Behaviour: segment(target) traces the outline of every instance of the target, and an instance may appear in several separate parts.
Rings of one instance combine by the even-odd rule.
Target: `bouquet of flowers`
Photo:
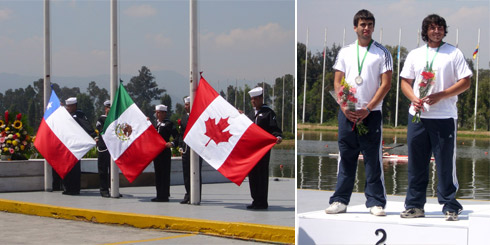
[[[8,109],[5,113],[5,116],[3,120],[0,120],[0,149],[1,155],[11,156],[15,154],[22,158],[32,147],[33,138],[28,134],[21,112],[15,116],[15,120],[9,120],[9,114]]]
[[[419,86],[419,98],[423,98],[427,96],[428,95],[431,88],[434,84],[435,77],[435,73],[432,70],[425,68],[423,72],[421,74],[422,78],[420,79]],[[420,108],[422,109],[416,109],[415,115],[412,120],[412,122],[417,123],[421,121],[420,117],[423,110],[424,112],[424,107]]]
[[[345,80],[345,78],[342,78],[340,91],[336,97],[337,97],[337,101],[342,107],[346,108],[351,111],[355,111],[356,110],[355,105],[358,101],[356,97],[355,98],[356,91],[357,93],[356,88],[350,86]],[[357,133],[360,135],[364,135],[368,133],[369,132],[368,128],[364,125],[362,121],[357,121],[357,122],[353,124],[352,130],[356,129]]]

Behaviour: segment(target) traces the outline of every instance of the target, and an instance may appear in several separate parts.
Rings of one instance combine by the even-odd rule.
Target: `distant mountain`
[[[42,75],[38,77],[34,76],[29,76],[16,74],[6,73],[0,73],[0,93],[4,93],[6,90],[10,89],[25,88],[29,85],[32,85],[34,81],[36,81],[40,78],[42,78]]]
[[[166,91],[172,98],[173,108],[175,108],[176,103],[183,103],[181,99],[189,94],[189,80],[184,76],[174,71],[163,70],[161,71],[151,71],[159,87],[165,89]],[[62,87],[66,86],[70,88],[79,87],[82,92],[86,92],[87,87],[91,81],[95,81],[99,87],[103,88],[110,89],[110,75],[108,74],[82,77],[70,76],[71,77],[63,76],[52,76],[51,81],[58,84]],[[33,84],[33,82],[43,78],[43,75],[37,76],[23,75],[7,73],[0,73],[0,93],[4,93],[6,90],[11,89],[25,88]],[[123,74],[120,79],[122,79],[124,83],[128,83],[134,75]]]

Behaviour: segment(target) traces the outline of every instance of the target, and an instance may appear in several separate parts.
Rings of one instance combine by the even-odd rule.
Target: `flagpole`
[[[271,106],[272,110],[275,110],[275,98],[276,100],[275,91],[275,80],[274,83],[271,85],[272,89],[271,103],[270,108]],[[264,80],[265,82],[265,77]]]
[[[111,105],[113,104],[118,86],[118,54],[117,31],[117,0],[110,0],[110,29],[111,33],[110,40],[111,44],[110,51],[111,58],[110,63],[110,85],[111,101]],[[119,170],[111,156],[110,172],[111,180],[111,186],[110,193],[111,197],[116,198],[120,198],[119,187]]]
[[[322,81],[321,100],[321,106],[320,104],[321,109],[320,124],[324,123],[323,122],[324,101],[324,96],[325,84],[324,86],[325,80],[325,70],[326,52],[327,32],[327,28],[325,28],[324,48],[323,51],[323,72]]]
[[[383,30],[383,28],[380,28],[380,39],[379,43],[382,44]]]
[[[246,109],[245,105],[246,101],[245,96],[245,79],[244,81],[243,96],[243,111],[246,115],[246,110],[244,109]]]
[[[457,28],[456,31],[456,46],[455,44],[456,48],[458,48],[459,40],[459,28]]]
[[[344,26],[343,32],[343,36],[342,47],[346,46],[345,45],[345,41],[346,31]]]
[[[198,6],[197,0],[190,0],[190,77],[190,86],[191,108],[194,102],[196,90],[197,90],[198,76],[198,33],[197,14]],[[199,156],[195,152],[194,150],[190,149],[190,176],[191,182],[190,187],[191,191],[190,196],[190,204],[195,205],[199,205],[201,201],[200,176]],[[235,104],[236,102],[236,90],[235,92]]]
[[[477,111],[478,90],[479,76],[479,54],[480,52],[478,51],[476,55],[476,77],[475,94],[475,98],[474,117],[474,131],[476,131],[476,127]],[[478,40],[477,47],[479,50],[480,37],[480,27],[478,30]]]
[[[44,60],[44,106],[44,112],[49,102],[51,91],[50,72],[51,74],[50,67],[50,59],[51,61],[50,52],[50,5],[49,0],[44,0]],[[52,169],[48,162],[44,159],[44,191],[52,191]]]
[[[273,91],[272,93],[272,97],[271,101],[272,99],[271,106],[271,107],[274,111],[275,109],[275,98],[276,100],[275,91],[275,85],[274,83],[272,87],[271,85]]]
[[[295,102],[296,96],[298,96],[294,93],[296,92],[295,87],[295,78],[296,77],[292,76],[292,98],[291,105],[292,109],[291,118],[291,133],[295,134],[294,133],[295,126],[294,128],[295,122],[294,118],[296,110],[295,106],[296,107],[297,106]]]
[[[264,81],[262,85],[263,93],[263,102],[261,103],[265,104],[265,99],[266,95],[265,90],[265,78]]]
[[[309,31],[307,27],[306,45],[305,48],[305,67],[304,74],[305,72],[304,81],[304,85],[303,102],[302,120],[302,123],[305,123],[305,117],[306,99],[306,95],[307,77],[307,67],[308,59],[307,61],[308,53],[308,33]]]
[[[395,119],[395,128],[397,127],[398,119],[398,113],[399,95],[399,84],[400,75],[399,77],[400,65],[400,54],[401,46],[400,48],[401,42],[402,28],[400,28],[399,33],[399,42],[398,46],[397,65],[397,85],[396,96],[396,100]]]
[[[237,108],[237,95],[238,91],[237,82],[237,77],[236,79],[235,91],[235,95],[234,104],[235,108]]]
[[[229,102],[229,94],[227,86],[226,88],[225,86],[226,90],[226,101]],[[230,85],[229,84],[229,83],[228,78],[226,84]]]
[[[419,47],[420,43],[420,29],[418,29],[417,32],[417,49]]]
[[[281,124],[281,129],[284,130],[284,110],[285,106],[284,102],[285,88],[285,74],[283,77],[283,83],[282,100],[282,108],[281,113],[282,111]]]

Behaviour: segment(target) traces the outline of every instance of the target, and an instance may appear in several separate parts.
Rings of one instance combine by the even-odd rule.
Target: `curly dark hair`
[[[428,42],[428,37],[427,33],[429,28],[431,24],[435,24],[435,25],[444,27],[444,37],[448,34],[446,22],[444,18],[436,14],[432,14],[423,19],[421,36],[423,41]]]
[[[355,14],[353,21],[354,25],[354,27],[357,27],[358,23],[360,19],[367,20],[372,20],[373,22],[373,27],[375,24],[375,18],[373,14],[370,11],[363,9],[359,11]]]

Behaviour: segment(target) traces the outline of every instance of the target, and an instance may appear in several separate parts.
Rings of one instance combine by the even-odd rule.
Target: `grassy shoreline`
[[[322,125],[310,123],[306,123],[304,124],[297,124],[297,128],[299,132],[301,130],[306,131],[337,131],[337,126],[332,126]],[[474,131],[462,130],[458,130],[458,137],[462,137],[485,138],[490,138],[490,131]],[[407,130],[406,126],[401,126],[397,128],[389,127],[385,127],[383,128],[383,132],[385,132],[397,134],[406,134]]]
[[[279,145],[277,144],[272,148],[276,149],[294,149],[295,147],[295,140],[293,139],[285,139],[287,140],[283,140]]]

